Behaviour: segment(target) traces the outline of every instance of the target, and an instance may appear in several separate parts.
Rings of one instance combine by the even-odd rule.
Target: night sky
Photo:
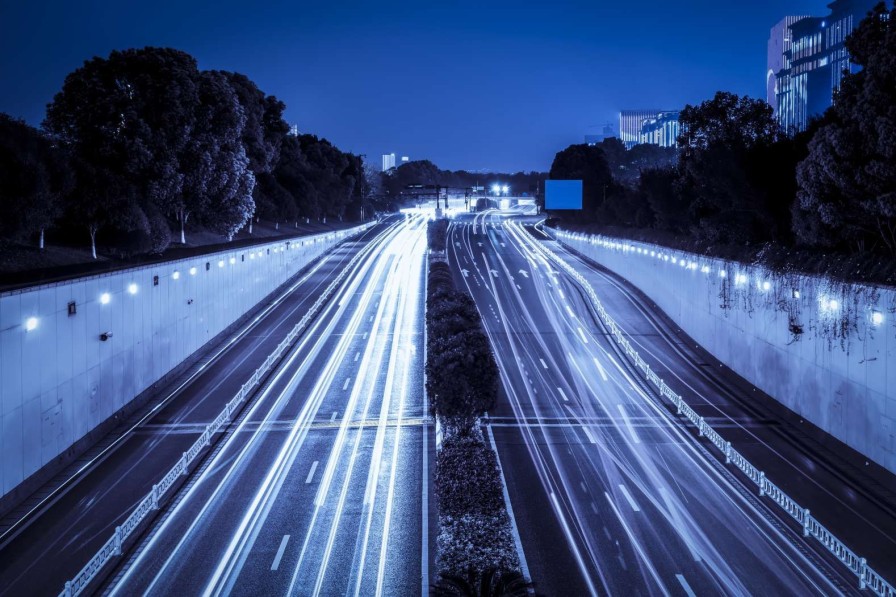
[[[548,169],[555,152],[616,121],[619,109],[647,107],[674,108],[706,99],[719,89],[764,98],[767,40],[771,26],[786,14],[826,14],[825,0],[688,1],[590,2],[527,2],[489,3],[487,9],[465,1],[434,6],[387,1],[365,3],[244,1],[155,1],[135,7],[129,2],[0,0],[0,110],[38,125],[66,74],[94,55],[107,56],[111,50],[150,45],[177,47],[197,57],[200,68],[240,71],[287,104],[286,119],[303,131],[326,137],[342,149],[364,154],[378,165],[382,152],[431,159],[443,168],[510,171]]]

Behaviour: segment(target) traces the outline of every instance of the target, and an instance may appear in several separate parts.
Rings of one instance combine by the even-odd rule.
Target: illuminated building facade
[[[789,47],[782,47],[781,68],[775,73],[775,114],[783,129],[789,132],[805,130],[811,117],[821,114],[831,105],[834,93],[839,89],[843,71],[854,71],[844,44],[847,37],[872,8],[878,0],[835,0],[827,5],[831,13],[825,17],[807,17],[796,19],[786,27],[790,30]],[[772,39],[769,43],[769,59],[771,60]],[[775,68],[770,61],[769,69]]]
[[[619,116],[619,123],[620,139],[628,149],[638,144],[647,143],[670,147],[676,146],[676,140],[678,133],[678,118],[679,112],[675,110],[622,110]]]
[[[661,112],[650,118],[646,119],[642,122],[639,142],[642,144],[651,144],[669,148],[677,147],[677,140],[679,133],[679,111],[668,111]]]

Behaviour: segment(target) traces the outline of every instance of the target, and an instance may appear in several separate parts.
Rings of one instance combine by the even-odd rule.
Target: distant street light
[[[494,184],[492,188],[492,190],[495,195],[496,196],[500,195],[501,191],[501,186],[498,184]]]
[[[509,187],[508,185],[504,185],[502,188],[503,193],[504,195],[508,195],[509,191]]]

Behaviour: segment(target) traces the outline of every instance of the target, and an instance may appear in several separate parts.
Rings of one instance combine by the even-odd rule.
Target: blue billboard
[[[545,210],[582,210],[582,197],[583,191],[582,180],[545,180]]]

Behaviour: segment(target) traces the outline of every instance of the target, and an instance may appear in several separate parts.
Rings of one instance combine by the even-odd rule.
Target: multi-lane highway
[[[158,409],[123,436],[122,441],[21,526],[12,530],[0,548],[0,593],[14,595],[50,595],[58,593],[137,503],[170,467],[309,308],[339,271],[346,270],[344,279],[304,333],[166,509],[109,576],[107,589],[118,594],[273,593],[333,594],[415,594],[428,585],[431,551],[428,517],[430,426],[426,425],[422,386],[422,303],[425,220],[413,217],[378,226],[364,237],[345,244],[322,260],[222,348]]]
[[[704,378],[691,354],[646,301],[609,274],[598,271],[544,238],[537,240],[517,222],[495,212],[459,217],[449,230],[449,258],[460,286],[468,288],[477,301],[499,362],[506,399],[491,414],[487,428],[498,449],[528,570],[540,590],[547,594],[835,594],[857,590],[857,583],[840,565],[816,551],[708,451],[639,378],[602,327],[578,285],[541,250],[541,242],[591,278],[606,305],[640,351],[700,403],[701,414],[753,441],[751,452],[763,452],[768,471],[813,486],[805,493],[818,498],[805,500],[819,520],[840,518],[840,525],[861,525],[862,546],[878,555],[878,565],[896,550],[893,509],[866,496],[847,502],[837,497],[853,490],[812,447],[778,437],[787,434],[780,421],[761,420],[762,408],[746,409],[736,395],[743,383],[726,370]],[[806,470],[828,470],[807,482],[807,475],[796,476],[791,460]],[[728,384],[733,388],[723,393],[717,386]],[[778,426],[774,434],[763,429]]]
[[[297,279],[123,428],[110,446],[17,523],[0,528],[0,595],[55,595],[198,436],[328,287],[332,290],[301,335],[155,517],[108,570],[101,590],[114,594],[427,594],[434,575],[435,513],[430,485],[434,444],[423,389],[423,294],[426,219],[411,216],[394,218],[336,249]],[[551,259],[553,253],[583,273],[643,358],[714,427],[723,429],[744,454],[887,577],[896,569],[896,515],[892,503],[893,476],[872,477],[830,438],[822,438],[692,344],[651,303],[621,279],[578,258],[532,227],[532,221],[492,211],[458,216],[449,228],[449,256],[459,288],[468,288],[476,300],[501,369],[503,395],[484,427],[499,455],[525,570],[545,595],[626,594],[837,594],[855,592],[857,584],[841,565],[807,541],[729,467],[642,380],[611,339],[580,285]]]

